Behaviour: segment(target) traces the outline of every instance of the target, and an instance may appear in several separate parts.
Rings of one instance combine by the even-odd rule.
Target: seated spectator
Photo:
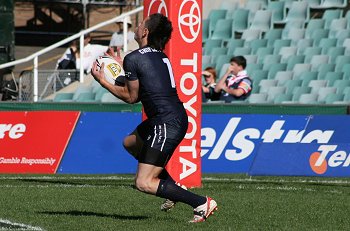
[[[83,68],[85,73],[90,73],[92,66],[93,62],[100,56],[104,56],[106,51],[107,52],[108,48],[109,47],[97,44],[90,44],[91,38],[90,34],[86,34],[84,40],[84,48],[83,53],[84,57],[83,64]],[[80,70],[80,52],[76,52],[76,68]]]
[[[74,40],[73,40],[70,45],[66,50],[62,56],[57,62],[56,67],[56,69],[76,69],[76,54],[78,51],[78,42],[80,41]]]
[[[202,87],[203,96],[202,99],[203,102],[207,102],[209,100],[219,100],[218,94],[215,94],[214,89],[215,89],[216,81],[216,72],[215,68],[211,67],[207,67],[202,73],[204,80],[205,81],[203,86]]]
[[[116,51],[119,47],[119,49],[123,49],[124,43],[123,24],[123,19],[121,19],[116,22],[118,28],[116,32],[113,33],[109,46],[113,48]],[[134,41],[134,32],[130,29],[132,28],[132,24],[130,16],[127,16],[126,18],[128,26],[127,37],[127,42],[128,44]],[[129,50],[130,50],[129,46],[128,49]]]
[[[216,85],[214,91],[215,93],[220,95],[220,100],[224,100],[226,102],[230,102],[236,100],[244,100],[251,94],[252,86],[252,81],[245,70],[246,66],[246,59],[242,56],[236,56],[231,58],[230,62],[230,66],[229,66],[227,71],[224,75],[219,81]]]

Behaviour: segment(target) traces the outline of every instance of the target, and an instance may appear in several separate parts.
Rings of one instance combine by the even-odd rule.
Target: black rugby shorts
[[[138,158],[138,162],[149,164],[160,167],[165,167],[167,163],[170,159],[173,153],[184,137],[186,133],[188,125],[188,119],[186,114],[181,117],[177,118],[171,120],[164,123],[157,123],[148,119],[144,121],[137,127],[137,131],[144,143]]]

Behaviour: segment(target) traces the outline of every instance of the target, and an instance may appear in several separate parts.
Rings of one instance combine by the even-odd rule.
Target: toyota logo
[[[149,5],[148,12],[148,16],[155,13],[160,13],[168,17],[168,12],[167,7],[165,1],[166,0],[152,0],[150,4]]]
[[[195,41],[197,38],[199,34],[201,27],[201,15],[200,8],[198,4],[195,0],[184,0],[181,5],[179,11],[178,21],[178,25],[181,36],[187,43],[191,43]]]

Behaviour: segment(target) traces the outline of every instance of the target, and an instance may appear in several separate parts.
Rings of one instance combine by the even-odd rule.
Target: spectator
[[[209,100],[219,100],[218,94],[215,94],[214,90],[216,85],[216,72],[215,68],[211,67],[207,67],[202,73],[202,75],[204,78],[204,85],[202,86],[202,90],[203,94],[202,101],[205,102]]]
[[[217,84],[214,90],[216,93],[221,95],[220,99],[226,102],[230,102],[234,100],[244,100],[251,94],[252,86],[252,81],[245,70],[246,66],[246,59],[242,56],[236,56],[231,58],[230,62],[230,66],[228,67],[227,71]]]
[[[100,56],[103,56],[109,47],[97,44],[90,44],[91,38],[90,34],[86,34],[84,40],[84,49],[83,54],[84,58],[83,63],[83,68],[85,73],[90,73],[92,66],[93,62]],[[76,69],[80,69],[80,52],[76,52]]]
[[[116,22],[118,29],[117,31],[113,33],[109,46],[113,48],[116,51],[119,47],[119,49],[123,49],[124,44],[123,25],[123,19],[121,19]],[[133,41],[134,41],[134,32],[130,29],[132,28],[132,24],[130,16],[127,16],[126,18],[128,26],[127,36],[127,40],[128,44]]]
[[[57,62],[56,69],[76,69],[76,57],[78,50],[78,45],[79,41],[75,40],[73,41],[72,41],[70,45],[62,56]]]

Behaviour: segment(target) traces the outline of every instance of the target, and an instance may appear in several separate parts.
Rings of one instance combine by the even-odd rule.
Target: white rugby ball
[[[116,60],[109,56],[101,56],[95,61],[97,61],[97,65],[100,69],[103,62],[104,64],[104,76],[107,81],[112,84],[115,85],[115,83],[116,79],[120,76],[124,76],[125,74],[125,73],[121,64],[116,61]]]

